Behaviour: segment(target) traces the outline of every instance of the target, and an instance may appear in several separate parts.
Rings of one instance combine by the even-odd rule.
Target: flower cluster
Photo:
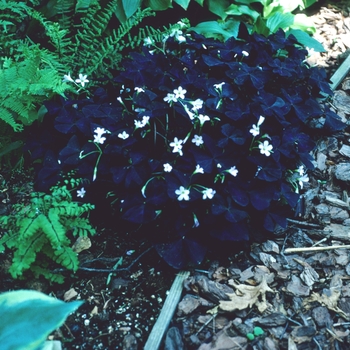
[[[330,94],[325,75],[316,68],[309,68],[304,60],[306,52],[295,45],[293,38],[286,38],[282,31],[267,38],[254,34],[237,40],[233,38],[223,43],[194,33],[184,35],[180,27],[164,43],[155,43],[150,39],[143,47],[141,52],[133,53],[122,64],[125,70],[117,75],[111,85],[105,90],[99,89],[89,100],[61,102],[64,106],[57,106],[57,101],[47,104],[48,113],[55,119],[55,129],[63,135],[60,140],[50,140],[52,149],[62,148],[57,155],[61,162],[52,167],[52,162],[39,174],[40,184],[55,180],[53,173],[74,168],[80,177],[94,178],[93,188],[85,187],[88,194],[106,198],[113,194],[119,222],[131,222],[147,235],[151,233],[158,252],[172,266],[180,268],[188,261],[198,263],[203,259],[207,242],[213,239],[232,242],[248,240],[251,232],[261,235],[274,231],[277,226],[286,226],[286,218],[297,205],[300,191],[308,180],[306,172],[313,167],[310,151],[314,148],[311,125],[317,121],[324,120],[324,130],[339,130],[344,126],[335,114],[317,103],[319,92]],[[31,154],[40,154],[36,149]]]
[[[75,84],[78,88],[80,84],[84,89],[86,83],[90,82],[89,81],[87,78],[87,75],[85,75],[81,73],[79,73],[79,77],[78,78],[74,80],[71,76],[69,72],[68,74],[64,75],[62,81],[65,82],[71,82]],[[81,89],[79,88],[78,92]]]

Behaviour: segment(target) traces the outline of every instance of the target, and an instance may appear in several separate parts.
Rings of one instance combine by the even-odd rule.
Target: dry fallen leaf
[[[79,253],[84,250],[85,250],[89,249],[92,245],[91,241],[89,237],[78,237],[75,243],[74,243],[72,248],[74,252]]]
[[[340,315],[342,317],[348,321],[349,317],[344,311],[340,309],[337,305],[341,292],[336,289],[332,289],[331,292],[330,297],[325,294],[320,295],[319,293],[315,293],[315,292],[308,298],[303,301],[303,304],[307,309],[312,308],[312,303],[316,301],[322,305],[327,307],[330,310],[334,311]]]
[[[232,280],[229,281],[229,284],[233,286],[236,290],[236,292],[231,294],[227,294],[231,300],[229,301],[219,301],[219,305],[218,308],[223,311],[227,311],[231,312],[237,310],[243,310],[254,305],[256,305],[258,309],[261,313],[267,309],[268,305],[266,301],[266,292],[274,292],[267,284],[265,275],[260,284],[256,286],[251,286],[238,283]]]
[[[64,298],[63,296],[64,301],[68,301],[72,299],[73,298],[74,298],[79,294],[74,290],[76,289],[72,288],[64,293]]]

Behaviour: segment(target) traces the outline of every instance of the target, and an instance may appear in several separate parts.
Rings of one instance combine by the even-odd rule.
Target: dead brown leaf
[[[267,309],[268,305],[266,299],[266,292],[274,292],[268,285],[266,281],[266,277],[264,275],[260,284],[256,286],[252,286],[240,284],[230,279],[229,284],[231,285],[236,289],[235,293],[227,294],[231,300],[229,301],[219,301],[219,309],[223,311],[227,311],[231,312],[237,310],[243,310],[254,305],[256,305],[258,309],[261,313]]]

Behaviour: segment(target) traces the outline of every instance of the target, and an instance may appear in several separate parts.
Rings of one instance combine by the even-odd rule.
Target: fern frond
[[[13,114],[6,109],[0,106],[0,120],[8,124],[12,127],[15,132],[21,132],[23,129],[23,125],[16,122],[14,118]]]
[[[96,234],[96,230],[92,227],[88,219],[86,218],[71,218],[66,221],[66,225],[71,227],[73,236],[86,237],[89,235],[94,235]]]
[[[66,268],[74,271],[75,272],[77,271],[79,263],[77,255],[72,249],[72,248],[65,246],[61,247],[61,249],[55,250],[54,251],[54,257],[50,257],[57,262],[59,264]]]
[[[64,277],[62,274],[50,272],[48,268],[48,267],[37,266],[35,263],[31,265],[30,270],[36,278],[39,278],[41,276],[54,283],[58,283],[60,284],[64,283]]]
[[[35,236],[27,239],[23,239],[17,250],[14,253],[12,264],[9,270],[13,278],[17,278],[17,277],[22,275],[24,270],[27,270],[36,259],[36,255],[41,249],[45,242],[45,236],[43,232],[37,232]]]

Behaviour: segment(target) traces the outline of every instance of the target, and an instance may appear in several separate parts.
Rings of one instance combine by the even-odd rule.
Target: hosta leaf
[[[184,10],[187,10],[190,2],[192,1],[190,0],[174,0],[174,2],[181,6]]]
[[[66,318],[80,306],[83,302],[77,301],[67,303],[39,292],[30,290],[19,290],[0,294],[0,307],[3,312],[2,321],[0,324],[0,341],[3,349],[41,349],[44,342],[48,335],[61,326]]]

